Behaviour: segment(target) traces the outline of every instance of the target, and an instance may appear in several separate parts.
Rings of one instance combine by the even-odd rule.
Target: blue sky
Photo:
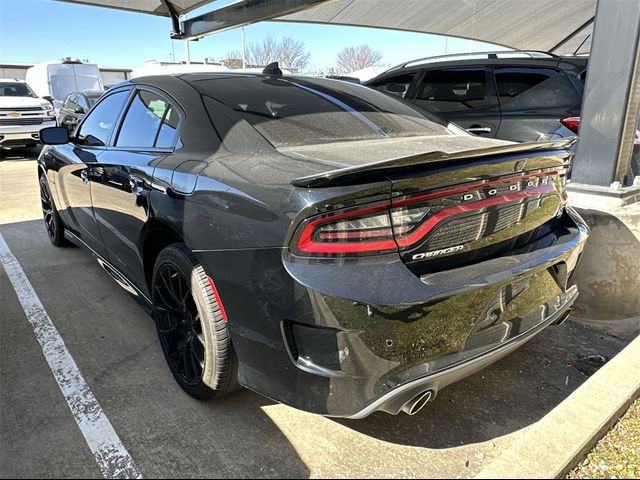
[[[174,50],[177,61],[183,59],[183,42],[170,40],[171,22],[166,18],[48,0],[0,0],[0,63],[35,63],[69,57],[87,59],[102,66],[126,67],[130,68],[141,65],[147,60],[160,60],[169,61]],[[366,43],[382,53],[382,65],[393,65],[407,60],[446,53],[490,50],[489,45],[452,38],[448,40],[439,36],[365,28],[319,25],[265,22],[245,27],[247,44],[269,35],[276,37],[289,36],[303,41],[311,55],[310,65],[321,69],[335,65],[336,54],[344,47]],[[191,42],[191,59],[200,61],[206,57],[217,59],[222,58],[230,51],[240,49],[240,28],[209,36],[197,42]]]

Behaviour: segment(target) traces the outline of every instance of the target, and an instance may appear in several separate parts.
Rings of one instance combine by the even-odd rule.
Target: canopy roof
[[[582,44],[579,52],[588,52],[597,0],[304,0],[239,0],[229,4],[214,0],[57,0],[175,17],[210,3],[212,11],[183,22],[180,27],[184,36],[194,37],[264,20],[362,26],[454,36],[497,44],[521,50],[543,50],[558,53],[572,53]]]

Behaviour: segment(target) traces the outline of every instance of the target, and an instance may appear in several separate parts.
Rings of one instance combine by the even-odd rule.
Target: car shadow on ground
[[[141,472],[147,477],[204,478],[307,478],[312,474],[285,435],[262,408],[274,404],[270,400],[246,390],[240,390],[218,400],[203,402],[191,398],[180,389],[167,368],[152,320],[99,266],[87,252],[78,248],[54,248],[48,242],[43,222],[34,220],[0,225],[0,232],[19,262],[85,378]],[[3,270],[0,265],[0,287],[3,311],[0,315],[1,346],[0,367],[5,373],[0,390],[0,403],[7,413],[0,421],[0,476],[9,477],[69,475],[67,449],[75,455],[86,448],[77,431],[66,440],[74,444],[66,449],[52,441],[55,422],[72,422],[23,311]],[[87,463],[79,466],[90,470],[70,470],[93,476],[91,457],[87,456]],[[46,415],[46,402],[52,402],[60,411],[59,416]],[[33,419],[27,434],[22,419]],[[28,452],[40,451],[38,459],[30,459]]]

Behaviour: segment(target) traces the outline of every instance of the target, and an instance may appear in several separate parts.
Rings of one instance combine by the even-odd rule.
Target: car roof
[[[587,65],[589,57],[584,55],[568,56],[559,56],[542,52],[519,52],[505,51],[503,52],[482,52],[467,54],[459,54],[430,57],[405,62],[386,71],[376,77],[370,81],[393,74],[410,73],[422,70],[426,68],[460,66],[495,65],[518,65],[557,66],[563,63],[577,65]],[[506,55],[502,57],[495,57],[492,55],[501,55]],[[530,55],[532,53],[538,55]]]
[[[24,80],[12,78],[0,78],[0,82],[15,83],[26,83]]]

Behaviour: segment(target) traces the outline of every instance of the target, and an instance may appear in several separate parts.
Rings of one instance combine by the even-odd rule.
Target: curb
[[[564,477],[611,427],[640,393],[640,335],[599,370],[560,404],[540,420],[527,429],[525,433],[510,447],[477,474],[474,478],[555,478]]]

